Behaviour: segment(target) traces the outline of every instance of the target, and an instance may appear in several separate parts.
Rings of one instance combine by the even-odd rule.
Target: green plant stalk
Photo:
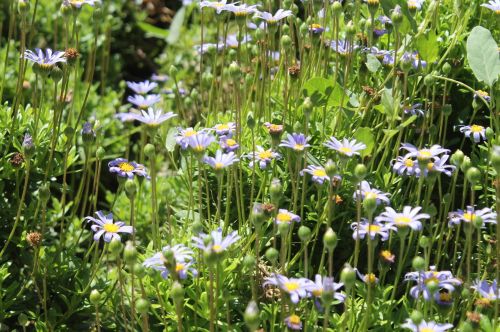
[[[11,231],[1,251],[0,252],[0,259],[2,258],[9,244],[12,240],[14,236],[17,227],[19,223],[22,211],[28,188],[29,181],[30,175],[30,169],[31,163],[29,159],[27,159],[26,162],[26,172],[24,180],[23,190],[21,196],[21,197],[17,211],[15,221]]]

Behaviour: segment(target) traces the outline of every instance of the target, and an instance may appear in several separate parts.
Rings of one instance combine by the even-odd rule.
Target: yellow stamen
[[[287,282],[284,284],[284,288],[289,292],[292,292],[298,290],[300,286],[299,285],[297,282]]]
[[[313,170],[312,174],[315,176],[319,177],[323,177],[327,176],[326,171],[323,169],[316,169],[314,170]]]
[[[292,216],[290,214],[281,212],[277,214],[276,218],[277,222],[282,223],[290,223],[292,219]]]
[[[134,170],[135,168],[134,166],[127,162],[122,162],[118,164],[118,168],[119,167],[121,171],[126,172],[130,172]]]
[[[109,223],[105,223],[107,224],[104,224],[103,228],[106,232],[111,233],[117,233],[120,227],[118,225]]]

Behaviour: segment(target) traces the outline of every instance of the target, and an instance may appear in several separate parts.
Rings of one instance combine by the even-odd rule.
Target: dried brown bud
[[[288,72],[291,77],[294,78],[298,78],[300,74],[300,66],[296,64],[294,64],[288,68]]]
[[[475,312],[467,312],[466,315],[468,320],[475,326],[476,326],[480,323],[481,317],[479,313]]]
[[[13,154],[9,161],[10,161],[11,165],[16,168],[21,167],[24,161],[24,157],[22,153],[17,152]]]
[[[73,48],[69,48],[65,50],[65,57],[68,63],[68,64],[72,65],[75,64],[80,54],[77,49]]]
[[[270,203],[265,203],[263,204],[262,205],[262,209],[265,215],[269,216],[269,217],[274,213],[275,209],[276,209],[274,205]]]
[[[26,235],[26,240],[31,247],[39,247],[42,241],[42,234],[41,234],[38,232],[31,232]]]

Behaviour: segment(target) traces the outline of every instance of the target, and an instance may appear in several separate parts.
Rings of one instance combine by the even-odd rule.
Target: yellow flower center
[[[438,278],[434,276],[433,277],[427,278],[424,282],[426,285],[432,282],[438,284],[439,282]]]
[[[422,332],[434,332],[436,331],[432,328],[428,327],[422,327],[424,328],[420,328],[419,331]]]
[[[176,272],[180,272],[180,271],[184,270],[185,266],[184,264],[178,263],[176,265],[175,271],[176,269]]]
[[[414,166],[414,161],[410,159],[405,159],[404,162],[403,162],[405,166],[409,168]]]
[[[188,131],[187,129],[184,133],[184,137],[189,137],[193,136],[197,134],[197,131],[190,129]]]
[[[327,175],[325,170],[323,169],[316,169],[311,173],[315,176],[320,177],[325,177]]]
[[[428,171],[432,171],[434,167],[434,163],[433,162],[429,162],[427,165],[427,169]]]
[[[230,127],[226,124],[218,124],[220,125],[216,125],[216,130],[220,131],[224,130],[228,130],[229,128]]]
[[[477,90],[476,93],[478,95],[484,98],[484,97],[488,97],[489,95],[488,93],[482,90]],[[500,14],[500,10],[497,10],[496,13],[499,14]]]
[[[481,133],[484,129],[485,128],[479,125],[472,125],[470,128],[471,132],[476,133]]]
[[[315,289],[317,290],[313,290],[312,293],[315,297],[320,297],[322,294],[323,290],[321,289]]]
[[[271,150],[265,150],[267,151],[263,151],[258,154],[258,157],[261,159],[270,159],[272,158],[272,154]]]
[[[268,19],[267,22],[268,24],[272,25],[277,23],[277,20],[275,19]]]
[[[411,222],[411,218],[410,218],[406,216],[399,216],[395,218],[395,222],[396,224],[400,224],[404,225],[409,223]]]
[[[422,160],[426,160],[431,158],[432,156],[431,152],[428,150],[419,150],[418,154],[418,158]]]
[[[320,29],[323,27],[319,24],[315,23],[313,24],[311,24],[310,27],[312,29]]]
[[[280,131],[283,129],[282,126],[283,125],[272,124],[269,126],[269,130],[273,132]]]
[[[294,150],[298,150],[300,151],[304,150],[304,145],[302,144],[295,144],[294,146]]]
[[[222,251],[222,246],[218,244],[216,244],[212,246],[212,250],[217,253]]]
[[[214,165],[214,168],[217,170],[219,170],[223,168],[224,166],[224,164],[220,162],[216,162]]]
[[[201,145],[196,145],[193,149],[197,152],[202,152],[204,149],[205,148]]]
[[[292,219],[292,216],[290,214],[281,212],[277,214],[276,218],[277,222],[283,223],[285,222],[290,223]]]
[[[106,232],[111,233],[117,233],[120,227],[118,225],[109,223],[105,223],[103,227]]]
[[[380,256],[386,260],[392,260],[393,256],[391,252],[388,250],[383,250],[382,252],[381,250]]]
[[[341,147],[338,149],[341,153],[346,154],[352,153],[352,148],[348,147]]]
[[[292,314],[294,315],[289,316],[289,322],[292,324],[296,325],[300,324],[300,317],[298,315]]]
[[[381,227],[377,225],[369,225],[368,229],[370,233],[371,232],[376,232],[380,231]]]
[[[368,191],[370,192],[365,192],[365,199],[375,199],[379,196],[376,193],[372,192]]]
[[[439,295],[440,300],[444,302],[451,302],[451,294],[447,292],[441,292]]]
[[[218,3],[213,3],[213,6],[218,7],[222,7],[226,4],[222,3],[216,2]]]
[[[370,5],[377,5],[379,4],[379,0],[367,0],[367,3]]]
[[[127,162],[122,162],[118,164],[118,168],[119,167],[121,171],[126,172],[130,172],[134,170],[135,168],[134,166]]]
[[[372,283],[372,284],[376,282],[376,278],[375,274],[371,273],[369,273],[365,275],[364,280],[367,283]]]
[[[468,222],[475,221],[476,217],[477,216],[473,213],[467,212],[463,214],[463,218]]]
[[[417,5],[415,1],[408,1],[408,8],[411,9],[416,9],[417,7]]]
[[[233,146],[237,144],[235,140],[233,139],[228,139],[227,138],[226,143],[228,146]]]
[[[289,292],[292,292],[298,290],[300,286],[299,285],[297,282],[287,282],[284,284],[284,288]]]

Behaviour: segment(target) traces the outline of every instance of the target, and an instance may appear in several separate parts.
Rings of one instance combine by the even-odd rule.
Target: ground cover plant
[[[0,331],[421,331],[499,331],[500,229],[500,102],[499,73],[500,2],[477,0],[324,0],[243,2],[185,1],[3,0],[0,7]]]

